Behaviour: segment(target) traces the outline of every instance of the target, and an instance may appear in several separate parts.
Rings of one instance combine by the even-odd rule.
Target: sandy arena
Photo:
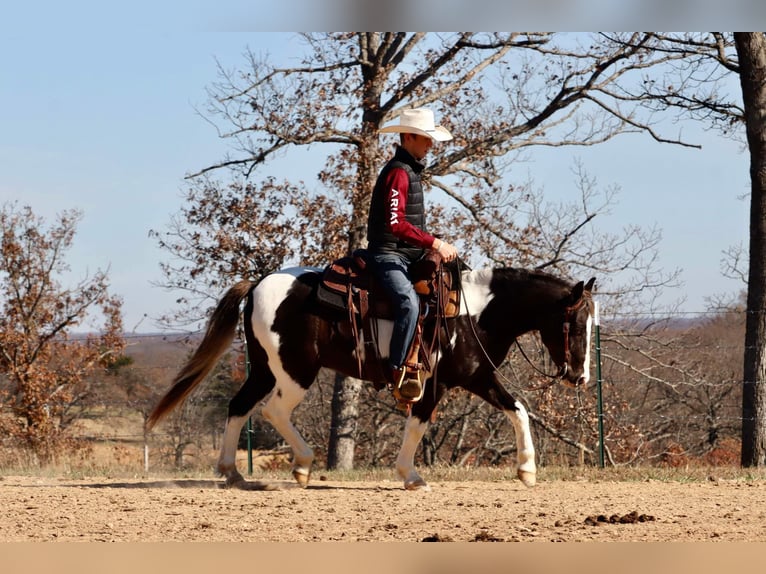
[[[571,480],[542,480],[531,490],[516,480],[489,482],[431,482],[431,492],[406,492],[398,481],[340,482],[315,480],[307,489],[296,488],[288,481],[267,481],[281,490],[224,490],[219,480],[100,480],[7,476],[0,479],[0,541],[78,541],[99,542],[200,541],[233,542],[355,541],[552,542],[615,541],[766,541],[766,482],[759,480],[710,479],[696,482]]]

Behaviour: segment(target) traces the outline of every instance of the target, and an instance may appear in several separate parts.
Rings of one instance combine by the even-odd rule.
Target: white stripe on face
[[[587,385],[590,379],[591,344],[591,339],[593,320],[593,316],[589,314],[586,323],[586,340],[585,342],[586,346],[583,370],[583,376],[584,380],[583,383]]]

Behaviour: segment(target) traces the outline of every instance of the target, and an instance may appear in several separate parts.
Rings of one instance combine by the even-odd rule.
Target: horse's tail
[[[221,299],[209,320],[203,340],[175,378],[171,387],[160,400],[147,419],[146,426],[147,431],[151,429],[190,394],[209,373],[229,346],[234,337],[239,319],[241,301],[248,295],[254,284],[248,280],[243,280],[231,287]]]

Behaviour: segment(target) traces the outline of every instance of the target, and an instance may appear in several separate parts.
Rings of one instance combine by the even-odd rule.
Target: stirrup
[[[409,364],[402,370],[402,374],[398,381],[395,382],[393,394],[399,403],[412,403],[420,401],[424,394],[425,386],[421,378],[423,372],[418,368],[412,368]]]

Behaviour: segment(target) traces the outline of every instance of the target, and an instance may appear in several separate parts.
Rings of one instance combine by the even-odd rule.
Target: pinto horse
[[[301,487],[308,485],[314,454],[291,421],[291,414],[307,392],[322,366],[352,377],[359,377],[358,348],[364,356],[364,345],[356,345],[343,318],[329,316],[316,301],[317,286],[322,276],[319,268],[292,268],[269,274],[256,284],[248,280],[238,282],[225,293],[209,320],[203,340],[151,413],[146,425],[149,430],[198,386],[231,344],[238,326],[241,302],[246,299],[244,329],[251,367],[249,375],[230,403],[217,469],[231,487],[247,488],[248,484],[236,468],[235,457],[241,428],[261,400],[270,395],[261,412],[293,450],[293,476]],[[589,382],[590,340],[594,309],[591,293],[594,280],[573,284],[543,272],[512,268],[460,271],[461,297],[459,314],[442,325],[442,344],[431,362],[423,398],[413,406],[405,424],[403,440],[395,467],[407,490],[429,489],[414,465],[415,452],[439,401],[448,389],[459,385],[504,412],[514,426],[517,445],[517,476],[527,487],[536,484],[535,452],[526,409],[499,382],[495,373],[517,337],[536,330],[559,370],[556,376],[571,387]],[[363,377],[382,389],[385,384],[377,357],[362,356]],[[393,322],[378,318],[378,357],[386,359]]]

